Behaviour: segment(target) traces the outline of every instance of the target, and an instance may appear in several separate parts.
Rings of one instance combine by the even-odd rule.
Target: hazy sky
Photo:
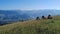
[[[60,9],[60,0],[0,0],[0,10],[16,10],[14,9],[18,10],[16,9],[20,10],[21,9],[26,10],[30,9],[29,10],[31,9],[33,10],[46,9]]]

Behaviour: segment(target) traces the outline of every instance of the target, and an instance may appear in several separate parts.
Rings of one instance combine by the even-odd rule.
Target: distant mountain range
[[[0,24],[7,23],[20,21],[25,20],[35,19],[37,16],[41,18],[41,16],[44,16],[42,15],[47,16],[49,15],[49,14],[53,16],[55,15],[59,15],[60,14],[60,10],[0,10]]]

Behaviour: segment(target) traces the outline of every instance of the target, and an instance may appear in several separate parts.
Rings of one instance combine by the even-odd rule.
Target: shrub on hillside
[[[36,16],[36,20],[39,20],[41,18],[37,17]]]
[[[52,19],[52,16],[50,15],[49,14],[47,18],[49,19]]]
[[[44,16],[42,16],[42,19],[46,19],[46,17]]]

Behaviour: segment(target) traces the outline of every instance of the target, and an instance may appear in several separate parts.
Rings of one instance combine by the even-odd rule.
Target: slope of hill
[[[31,20],[23,22],[13,23],[15,24],[10,24],[2,26],[0,26],[0,34],[60,34],[60,18],[55,18],[60,16],[56,16],[52,19],[47,19],[35,20]]]
[[[3,25],[8,23],[21,21],[28,20],[35,19],[37,16],[41,18],[42,15],[47,16],[50,14],[52,15],[50,16],[59,15],[60,14],[60,10],[0,10],[0,25],[3,24]]]

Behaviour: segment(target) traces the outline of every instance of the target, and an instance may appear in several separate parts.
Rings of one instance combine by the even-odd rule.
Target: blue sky
[[[60,11],[60,0],[0,0],[0,10],[33,10],[46,9],[59,9]]]

